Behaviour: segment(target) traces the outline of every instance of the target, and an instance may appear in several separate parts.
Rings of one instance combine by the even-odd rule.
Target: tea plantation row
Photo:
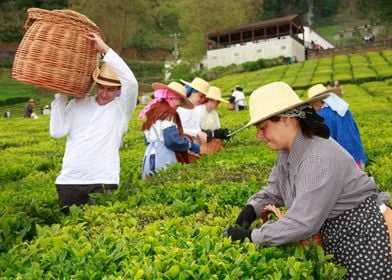
[[[141,109],[140,105],[131,120],[121,151],[121,185],[119,190],[107,196],[95,195],[96,206],[81,209],[72,207],[71,216],[63,216],[58,207],[54,181],[59,172],[66,139],[51,139],[48,132],[49,118],[42,115],[39,120],[16,118],[0,119],[0,279],[228,279],[343,279],[345,270],[331,263],[330,256],[325,256],[320,247],[299,248],[294,244],[279,247],[263,248],[248,242],[241,244],[223,238],[223,229],[233,223],[248,197],[265,185],[276,154],[256,141],[254,128],[248,129],[234,136],[220,153],[203,158],[195,164],[173,166],[148,180],[141,180],[141,162],[145,147],[139,121],[135,118]],[[344,97],[348,102],[359,127],[369,161],[366,171],[375,177],[382,190],[392,192],[392,105],[392,81],[387,79],[358,84],[348,83],[344,85]],[[248,111],[236,112],[228,111],[222,103],[219,108],[222,126],[233,130],[245,124],[249,120]],[[268,77],[251,78],[253,73],[241,76],[242,81],[252,81],[254,88],[268,81]],[[233,77],[226,79],[228,83],[243,84]],[[298,93],[303,97],[306,91],[299,89]],[[215,84],[224,83],[216,79]],[[281,67],[275,67],[276,74]]]

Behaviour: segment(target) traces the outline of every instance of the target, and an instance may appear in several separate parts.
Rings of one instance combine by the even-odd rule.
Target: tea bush
[[[345,270],[331,262],[332,256],[326,256],[320,247],[314,246],[300,248],[293,244],[268,248],[246,242],[241,244],[222,237],[224,228],[233,223],[248,197],[265,185],[277,154],[256,141],[254,126],[235,135],[219,153],[206,157],[191,165],[175,165],[147,180],[141,180],[141,163],[145,147],[140,122],[135,119],[141,109],[140,104],[131,120],[120,151],[121,163],[121,184],[119,190],[106,195],[94,194],[95,206],[82,208],[72,207],[70,216],[63,216],[58,206],[54,181],[60,171],[65,139],[50,139],[49,134],[49,116],[41,116],[38,120],[18,118],[0,119],[0,279],[222,279],[344,279]],[[365,171],[374,176],[382,190],[392,192],[392,129],[392,109],[391,102],[392,84],[390,78],[357,83],[344,83],[343,96],[350,104],[350,108],[357,122],[369,161]],[[247,94],[261,85],[281,79],[297,85],[298,94],[303,97],[306,93],[306,87],[329,76],[335,77],[341,69],[350,69],[345,73],[353,81],[356,72],[350,63],[360,63],[378,75],[392,56],[390,52],[385,51],[377,54],[370,53],[361,58],[355,59],[345,56],[275,67],[249,73],[230,75],[211,82],[228,92],[236,84],[243,85]],[[234,130],[246,124],[249,118],[249,111],[229,112],[222,102],[219,108],[222,126]]]

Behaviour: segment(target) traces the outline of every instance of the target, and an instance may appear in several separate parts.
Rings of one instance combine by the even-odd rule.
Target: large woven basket
[[[101,30],[90,20],[85,16],[72,10],[52,10],[52,11],[36,8],[30,8],[28,11],[28,17],[24,26],[26,32],[17,50],[14,61],[12,73],[12,77],[16,80],[50,90],[76,96],[82,96],[88,93],[93,83],[92,74],[99,62],[99,54],[95,48],[95,43],[87,39],[86,36],[89,32],[93,32],[104,38]]]

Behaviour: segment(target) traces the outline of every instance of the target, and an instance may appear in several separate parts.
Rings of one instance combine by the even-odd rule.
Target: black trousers
[[[62,208],[63,212],[67,214],[69,213],[69,206],[74,205],[80,206],[85,204],[92,205],[94,204],[92,200],[89,195],[91,193],[102,193],[114,190],[118,188],[118,184],[85,184],[81,185],[73,184],[69,185],[65,184],[56,184],[56,187],[59,199],[59,203]]]

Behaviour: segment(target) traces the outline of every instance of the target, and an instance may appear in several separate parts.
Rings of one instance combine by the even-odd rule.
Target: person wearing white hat
[[[54,100],[51,104],[50,133],[52,137],[57,138],[68,136],[60,174],[56,180],[56,187],[59,197],[59,201],[64,213],[67,213],[70,205],[94,204],[89,195],[89,193],[100,192],[116,189],[119,183],[120,164],[119,151],[123,135],[127,130],[129,120],[135,108],[136,104],[138,85],[136,78],[125,62],[95,33],[89,33],[85,39],[95,44],[97,51],[104,54],[103,65],[95,70],[92,77],[96,83],[96,96],[79,97],[68,102],[67,95],[57,93]]]
[[[200,117],[200,126],[203,131],[207,133],[208,139],[215,138],[224,140],[229,138],[227,134],[230,134],[230,130],[226,128],[221,128],[219,116],[217,112],[216,113],[216,108],[219,106],[220,102],[229,103],[229,102],[222,98],[221,92],[220,88],[214,86],[210,86],[205,99],[204,100],[203,104],[196,106],[195,110]]]
[[[184,133],[193,137],[194,141],[198,143],[203,142],[207,142],[207,134],[201,130],[200,123],[200,117],[195,110],[195,108],[191,109],[187,109],[181,107],[177,109],[180,117],[184,131]],[[209,83],[201,78],[196,77],[191,83],[181,80],[181,82],[185,85],[186,91],[187,96],[194,105],[195,106],[199,105],[207,94],[209,87]]]
[[[389,201],[390,193],[380,193],[374,180],[359,169],[351,155],[329,136],[329,130],[320,117],[308,103],[323,99],[329,94],[321,94],[303,101],[297,95],[290,86],[282,82],[275,82],[256,89],[250,96],[250,121],[244,128],[255,125],[257,130],[257,140],[265,142],[270,149],[280,151],[268,180],[268,184],[250,198],[236,220],[236,225],[228,228],[225,232],[225,236],[242,241],[247,238],[253,242],[265,246],[275,246],[307,239],[317,233],[322,232],[325,253],[334,255],[333,261],[347,269],[346,279],[361,279],[366,276],[370,279],[392,279],[392,257],[387,225],[382,213],[392,211],[384,204]],[[267,211],[268,205],[273,205],[277,207],[285,206],[287,210],[285,215],[277,221],[264,223],[261,227],[252,229],[250,227],[253,221],[262,216]]]
[[[146,115],[146,119],[142,126],[147,146],[144,156],[142,166],[142,174],[143,178],[151,176],[158,171],[166,168],[170,165],[177,163],[176,153],[186,153],[189,151],[200,154],[200,147],[184,136],[181,121],[176,109],[180,107],[191,109],[195,106],[186,96],[186,91],[184,86],[176,82],[172,82],[167,85],[159,83],[153,83],[152,87],[154,90],[154,98],[140,113],[138,119],[143,119]]]
[[[330,130],[331,137],[334,139],[344,148],[350,153],[356,162],[359,168],[364,168],[367,161],[367,157],[363,146],[358,128],[352,114],[348,108],[349,104],[335,94],[336,88],[328,89],[321,84],[317,84],[308,89],[308,98],[327,92],[330,92],[330,96],[326,99],[315,102],[311,104],[318,114],[324,118],[324,121]]]

